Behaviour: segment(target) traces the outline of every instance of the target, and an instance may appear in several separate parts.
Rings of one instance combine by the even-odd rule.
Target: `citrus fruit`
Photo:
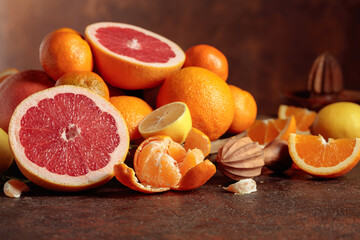
[[[187,150],[178,143],[173,141],[169,136],[158,135],[149,138],[142,142],[136,150],[134,158],[134,165],[135,171],[123,163],[114,166],[116,178],[125,185],[135,190],[146,193],[163,192],[171,189],[183,191],[198,188],[204,184],[216,173],[216,166],[208,160],[204,160],[204,153],[200,149],[204,146],[202,140],[199,141],[198,137],[188,137],[185,142],[196,141],[191,145],[195,148]],[[200,143],[199,147],[196,143]]]
[[[186,55],[185,61],[183,67],[187,67],[192,66],[201,67],[213,72],[219,76],[222,80],[226,81],[228,77],[228,63],[227,59],[223,53],[216,48],[212,46],[204,44],[199,44],[201,45],[196,45],[191,47],[185,51],[185,57]]]
[[[255,100],[252,94],[233,85],[229,85],[229,87],[232,93],[235,103],[235,113],[233,121],[228,131],[231,133],[235,133],[236,134],[244,131],[250,127],[254,122],[256,118],[257,114],[257,105]]]
[[[302,134],[310,134],[310,128],[314,121],[317,114],[315,111],[312,111],[306,108],[293,106],[285,105],[283,104],[279,106],[278,113],[278,118],[283,119],[285,119],[290,116],[294,116],[294,117],[296,121],[297,129],[297,133]]]
[[[8,135],[4,130],[0,128],[0,173],[2,173],[6,171],[10,166],[13,161],[13,156],[10,147],[9,142]]]
[[[90,25],[86,27],[85,34],[86,38],[91,46],[94,56],[96,66],[100,74],[107,83],[114,86],[125,89],[141,89],[154,87],[162,83],[165,78],[181,68],[185,59],[185,55],[182,49],[175,43],[157,34],[142,28],[124,23],[104,22],[98,22]]]
[[[180,101],[186,103],[190,111],[194,127],[198,129],[208,136],[210,140],[215,140],[225,133],[228,129],[233,121],[235,110],[235,103],[229,87],[220,77],[206,69],[198,67],[186,67],[175,73],[166,79],[160,88],[157,98],[157,106],[159,107],[171,102]]]
[[[188,134],[185,141],[184,146],[185,150],[196,149],[198,149],[202,151],[205,157],[206,156],[210,153],[211,148],[211,144],[210,140],[207,135],[204,134],[204,133],[197,129],[193,127]]]
[[[360,105],[350,102],[336,102],[328,105],[321,109],[318,113],[311,128],[311,132],[315,135],[321,134],[325,139],[330,138],[338,139],[339,138],[356,138],[360,137]]]
[[[173,102],[156,109],[151,113],[146,116],[139,124],[138,129],[143,138],[146,138],[157,135],[164,135],[169,136],[175,141],[179,143],[183,143],[188,134],[192,127],[192,122],[190,112],[186,104],[182,102]]]
[[[149,114],[154,110],[143,100],[137,97],[133,96],[115,96],[111,97],[109,101],[120,111],[124,118],[127,124],[129,132],[130,140],[135,140],[141,138],[140,131],[139,133],[138,127],[139,123]]]
[[[258,142],[261,146],[268,143],[275,139],[279,139],[288,140],[290,133],[296,133],[296,119],[292,116],[285,119],[273,119],[255,120],[254,124],[247,130],[247,134],[254,142]]]
[[[78,71],[92,71],[93,67],[93,58],[91,50],[89,45],[83,38],[81,34],[72,29],[66,28],[61,28],[50,33],[44,37],[40,45],[39,53],[40,63],[44,70],[52,79],[56,80],[64,74],[69,72]]]
[[[40,186],[51,190],[70,191],[83,190],[101,185],[111,179],[114,175],[113,166],[124,161],[128,151],[129,143],[128,131],[123,117],[113,105],[97,94],[83,87],[68,85],[64,85],[47,89],[33,94],[20,103],[14,112],[9,127],[9,134],[10,146],[12,150],[17,164],[22,173],[31,181]]]
[[[6,78],[18,72],[18,70],[14,68],[10,68],[5,70],[1,72],[0,73],[0,83]]]
[[[351,170],[358,162],[360,158],[360,138],[348,139],[350,138],[342,139],[333,139],[329,138],[327,142],[321,135],[316,136],[314,135],[309,135],[291,134],[289,138],[289,153],[294,162],[299,168],[308,173],[315,176],[327,178],[332,178],[341,176]]]
[[[79,72],[72,72],[66,73],[59,78],[56,82],[55,86],[66,85],[74,85],[84,87],[95,92],[106,99],[107,100],[109,100],[109,90],[106,84],[102,78],[97,74],[93,72],[87,71],[81,71]]]
[[[10,76],[3,80],[0,84],[0,128],[7,132],[10,119],[17,105],[24,99],[30,95],[41,90],[49,88],[54,86],[55,82],[43,71],[35,70],[27,70],[25,71],[21,71]]]

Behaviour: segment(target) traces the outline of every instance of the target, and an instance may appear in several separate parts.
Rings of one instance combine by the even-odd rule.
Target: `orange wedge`
[[[312,175],[325,178],[334,178],[343,175],[352,169],[359,162],[360,156],[360,138],[350,139],[328,139],[328,142],[320,135],[317,136],[313,135],[307,135],[291,134],[288,143],[290,155],[296,165],[304,171]]]
[[[286,105],[280,105],[278,111],[278,118],[281,119],[285,119],[293,115],[296,121],[297,129],[297,133],[300,134],[310,134],[310,127],[314,121],[316,117],[317,113],[306,108],[292,106]]]
[[[251,141],[257,142],[261,145],[266,144],[270,142],[275,139],[279,139],[288,140],[290,134],[296,132],[296,119],[292,116],[285,119],[271,119],[259,120],[255,120],[254,124],[247,130],[247,135],[253,140]]]

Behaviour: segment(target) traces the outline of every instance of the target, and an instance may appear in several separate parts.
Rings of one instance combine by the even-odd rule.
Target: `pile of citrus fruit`
[[[336,130],[325,122],[333,112],[317,113],[305,109],[283,105],[279,107],[278,118],[257,120],[257,104],[252,94],[236,86],[227,84],[229,72],[227,59],[224,54],[213,46],[202,44],[193,46],[184,52],[175,42],[143,28],[123,23],[99,22],[86,27],[84,36],[70,28],[57,29],[44,37],[39,47],[39,59],[43,69],[19,71],[13,68],[0,72],[0,117],[1,171],[5,171],[14,159],[21,172],[31,181],[47,189],[63,191],[77,191],[99,186],[107,182],[114,176],[123,184],[135,190],[147,193],[175,190],[189,190],[202,186],[216,173],[216,167],[208,158],[213,143],[226,134],[234,135],[242,133],[250,137],[252,141],[264,146],[276,139],[288,141],[290,155],[298,167],[311,174],[318,176],[339,176],[355,166],[359,158],[359,140],[352,136],[342,135],[343,129]],[[131,95],[129,90],[148,91],[154,89],[157,97],[151,102],[144,98]],[[323,137],[309,135],[311,129],[330,138],[333,132],[336,136],[344,136],[345,140],[330,140],[325,145]],[[323,155],[315,159],[308,159],[309,150]],[[136,148],[134,156],[128,154],[130,144]],[[334,151],[341,151],[341,157],[333,158]],[[331,162],[321,163],[323,157],[332,158]],[[358,126],[349,126],[349,132],[360,129]],[[12,190],[10,182],[6,188],[8,193]],[[319,165],[322,170],[317,172]]]

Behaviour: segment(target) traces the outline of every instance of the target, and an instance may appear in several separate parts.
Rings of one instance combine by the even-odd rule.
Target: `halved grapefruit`
[[[151,88],[161,84],[164,79],[171,74],[181,68],[185,60],[185,55],[182,49],[178,45],[164,37],[142,28],[124,23],[104,22],[99,22],[87,26],[85,32],[85,36],[91,47],[95,58],[95,63],[100,74],[106,82],[113,86],[125,89],[140,89]]]
[[[42,187],[53,190],[66,191],[72,191],[83,190],[101,185],[111,179],[114,175],[114,165],[124,161],[128,151],[129,143],[129,136],[125,121],[120,113],[112,104],[94,92],[78,86],[64,85],[44,90],[31,95],[19,104],[12,116],[9,127],[9,135],[10,145],[14,155],[16,163],[21,171],[28,179]]]

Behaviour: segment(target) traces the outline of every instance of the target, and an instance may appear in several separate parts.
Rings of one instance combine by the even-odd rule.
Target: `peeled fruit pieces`
[[[321,134],[325,139],[332,138],[336,139],[343,138],[360,138],[360,105],[350,102],[338,102],[326,106],[319,111],[314,121],[311,129],[311,133],[315,135]]]
[[[94,55],[95,63],[100,74],[106,82],[113,86],[125,89],[140,89],[151,88],[160,85],[164,79],[181,68],[185,60],[185,55],[182,49],[175,43],[157,34],[142,28],[124,23],[104,22],[98,22],[90,25],[86,27],[85,36],[90,45]]]
[[[215,140],[225,133],[230,126],[233,120],[235,112],[235,105],[233,97],[229,87],[226,82],[221,79],[218,75],[203,68],[197,67],[186,67],[175,73],[166,79],[160,88],[157,98],[157,106],[160,107],[166,104],[177,101],[184,102],[190,110],[193,126],[201,131],[208,136],[210,140]]]
[[[19,103],[27,97],[34,93],[54,86],[55,82],[43,71],[35,70],[28,70],[24,71],[21,71],[10,76],[3,80],[0,84],[0,123],[0,128],[7,132],[11,116]]]

